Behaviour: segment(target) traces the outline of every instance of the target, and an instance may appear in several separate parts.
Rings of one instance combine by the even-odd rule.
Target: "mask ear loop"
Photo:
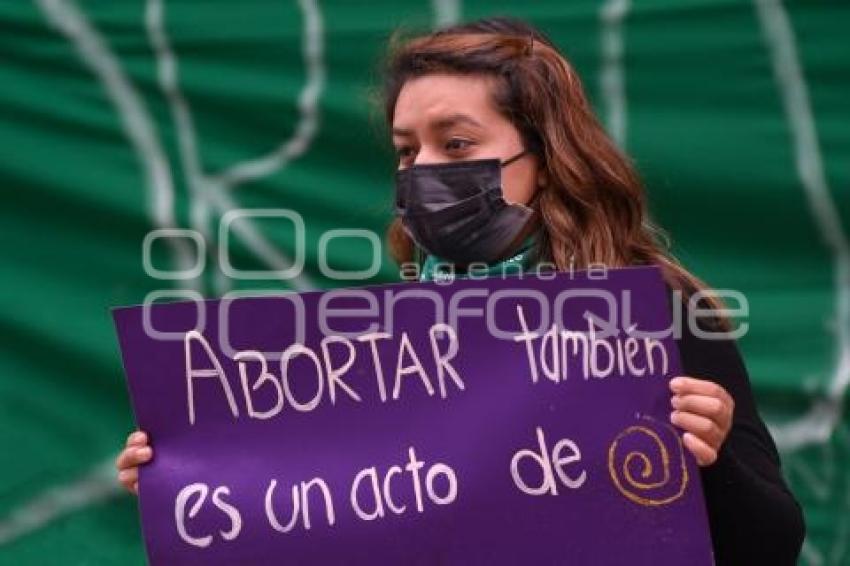
[[[527,205],[528,207],[533,209],[539,212],[539,203],[540,199],[545,188],[541,186],[538,186],[535,191],[531,199]]]
[[[502,162],[501,161],[501,166],[504,167],[512,163],[521,157],[528,153],[528,150],[524,149],[522,151],[510,158]]]

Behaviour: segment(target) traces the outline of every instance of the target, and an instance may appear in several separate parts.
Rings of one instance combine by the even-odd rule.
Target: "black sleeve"
[[[716,462],[700,470],[707,507],[715,558],[717,566],[734,565],[763,565],[779,566],[796,564],[805,535],[805,524],[801,508],[783,478],[780,459],[776,446],[757,410],[747,371],[734,339],[713,340],[694,336],[684,316],[681,340],[677,338],[684,375],[711,380],[725,388],[735,401],[733,426],[722,447]]]

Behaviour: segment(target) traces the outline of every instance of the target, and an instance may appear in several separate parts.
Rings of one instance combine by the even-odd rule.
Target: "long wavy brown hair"
[[[577,72],[544,33],[517,19],[491,18],[445,28],[426,35],[406,39],[403,32],[396,32],[390,39],[389,53],[384,70],[383,101],[386,124],[392,126],[396,102],[403,84],[409,79],[433,73],[475,74],[495,77],[492,97],[498,110],[519,130],[526,148],[537,155],[549,179],[536,200],[540,221],[536,252],[538,260],[552,263],[560,270],[581,269],[600,264],[610,267],[657,264],[671,289],[680,291],[686,301],[698,290],[708,289],[705,283],[687,271],[669,252],[669,237],[649,219],[644,188],[631,162],[613,143],[592,111]],[[386,232],[390,253],[400,264],[414,260],[414,244],[396,218]],[[717,309],[724,308],[721,300],[705,295],[700,306]],[[726,317],[718,316],[714,322],[728,328]]]

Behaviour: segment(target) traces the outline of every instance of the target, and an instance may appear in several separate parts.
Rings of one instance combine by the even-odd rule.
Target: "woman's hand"
[[[670,419],[673,424],[685,430],[682,443],[692,452],[700,466],[708,466],[715,462],[721,447],[731,429],[734,406],[734,401],[730,394],[721,386],[711,381],[682,376],[670,380],[670,388],[673,393],[671,400],[673,410]]]
[[[129,435],[126,444],[126,446],[116,459],[116,464],[118,481],[127,489],[134,494],[138,495],[138,466],[147,462],[153,457],[152,449],[148,444],[148,439],[145,433],[137,430]]]

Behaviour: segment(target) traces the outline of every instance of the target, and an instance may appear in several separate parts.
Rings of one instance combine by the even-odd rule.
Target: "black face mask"
[[[526,153],[523,151],[503,162],[498,159],[469,160],[444,163],[413,165],[396,172],[396,214],[401,218],[404,229],[419,247],[440,258],[464,265],[474,262],[490,263],[499,259],[523,229],[533,213],[532,208],[521,204],[508,203],[504,200],[501,183],[501,167],[508,165]]]

